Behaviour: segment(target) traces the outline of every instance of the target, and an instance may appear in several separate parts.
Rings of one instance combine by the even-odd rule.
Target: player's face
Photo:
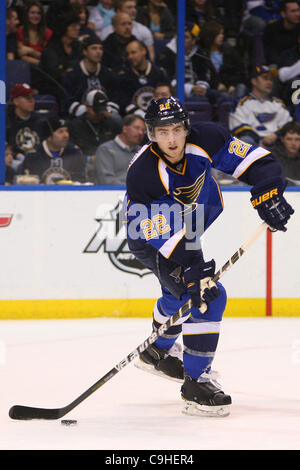
[[[158,145],[165,156],[171,163],[176,163],[180,161],[184,155],[184,151],[186,138],[187,133],[183,123],[178,123],[167,126],[155,127],[154,129],[155,135],[155,139]]]

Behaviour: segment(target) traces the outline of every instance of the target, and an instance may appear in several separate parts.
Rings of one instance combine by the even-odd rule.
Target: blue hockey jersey
[[[127,177],[127,191],[125,201],[125,221],[127,228],[127,237],[131,240],[137,240],[150,244],[165,257],[172,259],[182,266],[189,266],[197,248],[197,241],[203,233],[223,211],[222,195],[218,184],[211,174],[211,167],[220,170],[252,186],[266,178],[266,165],[268,178],[281,174],[281,168],[266,149],[248,144],[230,135],[225,128],[215,123],[202,123],[197,129],[192,129],[186,140],[185,154],[181,162],[175,165],[170,164],[164,157],[156,143],[150,142],[137,153],[129,166]]]

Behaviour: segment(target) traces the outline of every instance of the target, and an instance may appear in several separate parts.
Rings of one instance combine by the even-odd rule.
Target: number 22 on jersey
[[[157,214],[151,219],[145,219],[141,221],[141,227],[143,231],[146,240],[149,240],[153,238],[158,237],[170,231],[171,229],[169,225],[167,223],[165,216],[161,214]]]

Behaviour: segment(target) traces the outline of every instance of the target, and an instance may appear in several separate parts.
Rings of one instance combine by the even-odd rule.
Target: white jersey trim
[[[169,176],[167,170],[166,171],[167,166],[165,162],[161,159],[159,159],[158,162],[158,169],[161,181],[167,192],[169,193]]]
[[[172,253],[181,239],[185,236],[186,230],[185,224],[184,226],[181,230],[177,232],[164,243],[159,250],[162,255],[166,258],[169,258]]]
[[[255,161],[270,153],[270,152],[265,149],[261,147],[259,147],[254,150],[250,152],[236,168],[232,176],[236,178],[237,178]]]
[[[132,165],[144,152],[151,144],[152,143],[147,143],[149,144],[146,144],[139,150],[137,152],[133,157],[129,163],[128,168],[129,169]]]
[[[212,161],[210,156],[209,155],[205,150],[198,146],[194,144],[186,144],[185,151],[185,153],[189,153],[189,154],[201,156],[208,159],[208,160]]]

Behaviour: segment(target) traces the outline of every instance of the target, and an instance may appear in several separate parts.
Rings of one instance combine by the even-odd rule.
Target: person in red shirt
[[[51,29],[47,27],[43,7],[39,1],[35,0],[32,0],[25,5],[22,21],[22,25],[17,29],[18,51],[19,57],[32,65],[39,66],[41,54],[51,37],[53,33]]]

